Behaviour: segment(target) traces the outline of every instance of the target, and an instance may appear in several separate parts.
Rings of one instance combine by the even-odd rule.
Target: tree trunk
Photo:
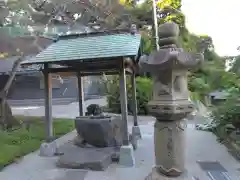
[[[9,77],[4,87],[0,92],[0,119],[0,124],[1,124],[3,129],[8,129],[13,127],[14,126],[20,125],[20,122],[16,119],[13,117],[12,113],[11,108],[8,103],[7,100],[7,98],[8,92],[10,88],[15,77],[17,71],[23,58],[22,59],[22,55],[18,60],[16,60],[12,68],[12,70],[9,75]]]
[[[1,112],[0,110],[1,121],[0,121],[3,128],[4,129],[10,129],[16,126],[20,126],[20,123],[12,114],[11,108],[6,100],[1,100],[0,105],[1,103]]]

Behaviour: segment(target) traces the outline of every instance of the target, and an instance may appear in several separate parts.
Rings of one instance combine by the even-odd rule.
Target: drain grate
[[[200,161],[196,162],[198,163],[201,169],[207,173],[208,177],[212,180],[231,180],[231,179],[228,174],[227,171],[219,162],[215,161],[214,162],[208,161]]]
[[[216,162],[206,161],[200,161],[196,162],[198,163],[202,170],[207,172],[214,171],[223,172],[227,172],[227,171],[219,162],[215,161]]]
[[[211,172],[207,172],[207,174],[210,178],[212,180],[231,180],[231,179],[227,173],[226,172],[212,171]]]

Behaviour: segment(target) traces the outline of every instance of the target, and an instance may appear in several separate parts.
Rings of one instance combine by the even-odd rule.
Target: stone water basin
[[[75,120],[75,126],[78,134],[83,138],[84,142],[95,147],[103,148],[104,147],[118,147],[122,145],[123,137],[123,132],[122,127],[123,129],[123,123],[121,117],[122,116],[120,116],[99,115],[101,116],[85,116],[77,117]]]

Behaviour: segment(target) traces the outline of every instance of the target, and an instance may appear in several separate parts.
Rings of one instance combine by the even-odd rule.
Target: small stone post
[[[157,118],[154,127],[155,161],[156,165],[151,174],[145,179],[150,180],[156,177],[161,177],[161,174],[172,177],[180,176],[184,171],[185,153],[185,133],[186,123],[184,119],[193,111],[193,105],[189,100],[189,96],[187,84],[187,69],[198,66],[203,59],[203,55],[199,53],[189,53],[185,51],[177,45],[179,33],[179,28],[177,24],[173,23],[166,23],[159,26],[159,50],[151,54],[148,57],[144,56],[140,59],[140,66],[143,70],[151,73],[153,77],[153,100],[148,103],[149,113]]]

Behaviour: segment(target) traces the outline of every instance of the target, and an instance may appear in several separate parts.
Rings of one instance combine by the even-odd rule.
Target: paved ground
[[[24,157],[18,164],[13,164],[4,169],[0,174],[0,180],[17,180],[15,179],[23,180],[124,180],[126,179],[143,180],[151,170],[154,164],[153,151],[153,118],[149,117],[140,117],[141,127],[143,138],[139,143],[139,148],[135,152],[136,166],[132,168],[125,168],[113,163],[105,172],[97,172],[81,170],[58,169],[55,165],[57,158],[43,158],[38,156],[38,152],[35,152]],[[227,171],[232,180],[238,180],[240,173],[238,172],[239,164],[233,157],[229,155],[225,147],[217,143],[215,136],[210,133],[201,131],[197,131],[189,126],[186,133],[187,137],[186,158],[186,167],[187,173],[182,177],[174,180],[193,180],[193,177],[197,177],[200,180],[210,180],[204,171],[203,172],[196,161],[217,161],[221,163]],[[62,144],[75,136],[75,131],[58,140],[58,144]],[[219,180],[223,179],[215,179]]]
[[[44,106],[44,99],[33,99],[17,100],[9,99],[8,101],[11,106],[14,107],[30,106],[34,107],[39,106]],[[53,98],[52,100],[52,104],[55,105],[68,105],[74,102],[78,101],[78,97],[72,98],[74,97],[68,98],[62,97],[64,98]],[[94,95],[85,95],[85,99],[86,101],[92,99],[100,99],[101,97],[102,96]]]
[[[23,100],[8,100],[9,104],[13,107],[20,107],[33,106],[37,107],[35,106],[44,106],[44,99],[27,99]],[[77,98],[56,98],[52,100],[52,104],[55,105],[67,105],[73,102],[77,101]]]
[[[65,105],[67,104],[61,105],[54,105],[52,109],[52,111],[53,117],[72,118],[74,118],[78,116],[79,114],[79,107],[77,102],[72,102],[72,103]],[[12,106],[12,108],[13,114],[24,115],[39,116],[43,116],[45,111],[45,110],[43,106],[37,106],[33,105],[35,106]],[[94,103],[99,104],[103,106],[106,105],[106,99],[104,98],[100,98],[98,99],[90,99],[85,101],[85,111],[87,106]]]
[[[132,168],[121,167],[117,164],[113,164],[104,172],[97,172],[81,170],[58,169],[55,165],[57,158],[43,158],[38,156],[38,152],[35,152],[26,156],[17,164],[13,164],[4,169],[0,174],[0,180],[17,180],[15,179],[23,180],[124,180],[128,179],[139,180],[143,180],[151,171],[154,164],[153,135],[153,127],[154,119],[150,117],[139,117],[140,123],[140,127],[142,132],[143,138],[139,143],[139,147],[135,152],[136,166]],[[240,166],[238,162],[229,154],[224,146],[216,142],[216,138],[212,133],[194,130],[194,121],[189,121],[188,127],[186,131],[186,174],[182,177],[175,179],[176,180],[194,180],[194,178],[201,180],[210,180],[205,171],[202,170],[197,162],[200,161],[218,161],[227,171],[227,173],[231,180],[239,180],[240,174],[239,170]],[[65,116],[71,114],[72,118],[77,115],[77,104],[74,103],[68,106],[62,106],[54,107],[54,115]],[[73,138],[75,135],[75,131],[57,140],[57,144],[62,144]],[[27,110],[29,114],[34,115],[43,113],[43,112],[40,106],[37,110]],[[14,109],[14,113],[24,113],[24,111]],[[131,129],[132,123],[131,117],[129,125],[129,129]],[[99,103],[105,103],[105,100],[98,100]],[[220,177],[214,180],[224,180]],[[170,179],[162,177],[161,180]],[[201,122],[200,118],[196,121]],[[89,101],[86,103],[94,103]]]

